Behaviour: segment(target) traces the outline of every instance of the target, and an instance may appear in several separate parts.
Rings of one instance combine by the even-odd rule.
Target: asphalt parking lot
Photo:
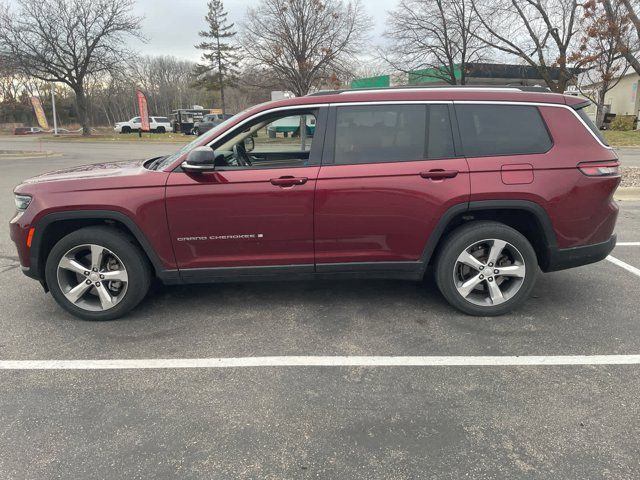
[[[44,147],[62,155],[49,158],[0,160],[0,287],[0,361],[174,359],[216,359],[275,357],[469,357],[466,365],[385,366],[319,366],[243,366],[220,368],[26,369],[0,370],[0,479],[71,478],[257,478],[280,479],[547,478],[640,479],[640,364],[613,365],[613,355],[640,355],[640,271],[640,215],[640,202],[623,202],[618,225],[619,245],[611,254],[630,269],[610,261],[540,276],[531,299],[517,313],[497,318],[471,318],[450,308],[432,282],[372,281],[246,283],[157,288],[133,314],[119,321],[92,324],[68,316],[36,283],[21,274],[7,224],[13,212],[12,189],[21,179],[52,169],[107,160],[150,157],[177,150],[176,144],[104,144],[51,142]],[[479,365],[473,357],[585,357],[581,365]],[[34,140],[0,137],[0,149],[36,150]]]

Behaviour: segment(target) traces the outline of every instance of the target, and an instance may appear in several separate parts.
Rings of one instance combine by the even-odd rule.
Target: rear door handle
[[[459,172],[456,170],[432,169],[432,170],[420,172],[420,176],[423,178],[432,179],[434,180],[441,179],[453,178],[457,176]]]
[[[283,187],[288,187],[298,185],[302,185],[306,183],[308,179],[307,177],[302,177],[285,176],[277,178],[272,178],[270,181],[273,185]]]

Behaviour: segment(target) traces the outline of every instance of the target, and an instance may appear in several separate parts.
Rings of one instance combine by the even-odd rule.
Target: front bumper
[[[617,235],[613,234],[606,242],[564,249],[551,250],[549,253],[547,264],[543,266],[542,270],[546,272],[557,271],[594,263],[605,259],[616,246]]]

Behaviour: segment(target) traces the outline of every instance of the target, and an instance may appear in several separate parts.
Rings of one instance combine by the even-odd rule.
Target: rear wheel
[[[444,241],[436,262],[436,281],[441,292],[451,305],[468,314],[480,316],[492,316],[504,314],[522,305],[528,297],[535,283],[538,267],[535,251],[527,239],[515,229],[496,222],[472,222],[452,232]]]
[[[135,307],[145,296],[150,284],[150,270],[144,254],[129,236],[112,228],[106,227],[88,227],[69,234],[60,240],[52,249],[47,259],[45,270],[46,281],[55,300],[65,309],[76,316],[88,320],[109,320],[117,318],[125,314]]]
[[[157,133],[164,134],[166,131],[165,127],[161,126],[156,129],[156,131]]]
[[[128,126],[123,126],[121,130],[121,133],[126,134],[131,133],[131,128]]]

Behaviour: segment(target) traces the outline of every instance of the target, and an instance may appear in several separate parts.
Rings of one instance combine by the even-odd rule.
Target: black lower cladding
[[[616,245],[617,235],[613,234],[606,242],[564,249],[551,250],[549,253],[549,260],[542,270],[548,272],[557,271],[594,263],[606,258]]]

